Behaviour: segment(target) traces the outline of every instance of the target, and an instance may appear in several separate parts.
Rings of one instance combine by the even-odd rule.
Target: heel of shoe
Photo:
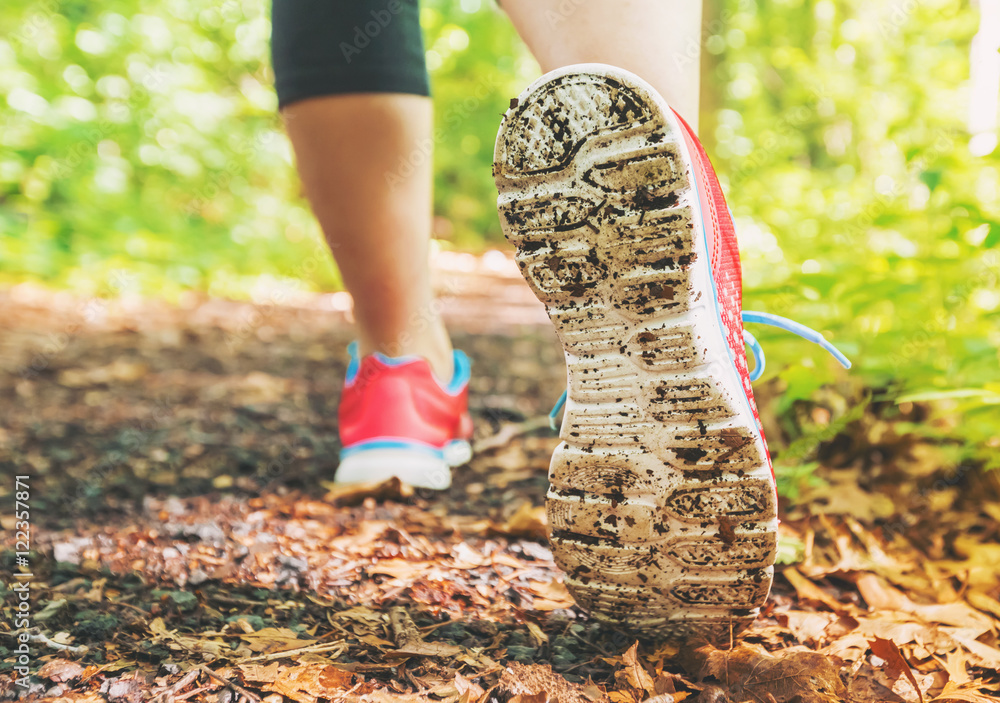
[[[451,486],[451,467],[466,463],[471,457],[470,443],[460,440],[452,441],[442,449],[417,443],[389,442],[381,439],[346,448],[341,454],[341,460],[334,479],[337,483],[368,483],[384,481],[394,477],[415,487],[445,490]]]

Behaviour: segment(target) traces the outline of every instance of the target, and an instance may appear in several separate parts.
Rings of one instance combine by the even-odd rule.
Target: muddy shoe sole
[[[547,505],[553,554],[577,603],[597,619],[658,638],[723,642],[753,621],[767,597],[772,579],[777,527],[775,490],[764,444],[728,346],[716,296],[692,160],[676,118],[656,91],[636,76],[608,66],[587,64],[551,72],[529,87],[505,114],[496,143],[494,169],[501,223],[528,284],[546,306],[566,353],[568,397],[559,446],[552,457]]]

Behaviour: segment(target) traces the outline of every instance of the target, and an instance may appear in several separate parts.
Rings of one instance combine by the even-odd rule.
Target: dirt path
[[[976,469],[947,473],[934,469],[939,449],[911,442],[903,430],[870,412],[825,443],[817,488],[804,487],[794,507],[783,501],[782,563],[766,613],[729,649],[659,647],[592,622],[573,604],[545,545],[544,500],[548,456],[557,440],[538,423],[565,383],[560,352],[540,310],[501,254],[489,261],[453,255],[439,276],[447,316],[474,362],[473,406],[481,451],[445,494],[424,493],[395,484],[344,490],[329,483],[337,450],[335,411],[349,333],[343,296],[288,296],[256,305],[197,300],[181,307],[146,301],[104,303],[24,288],[0,294],[0,398],[0,465],[6,478],[0,489],[5,595],[0,632],[0,700],[24,695],[16,680],[16,583],[31,582],[30,695],[61,700],[126,701],[353,700],[544,701],[835,701],[998,700],[1000,664],[999,504],[966,498],[982,494]],[[14,475],[30,475],[31,579],[15,577]]]

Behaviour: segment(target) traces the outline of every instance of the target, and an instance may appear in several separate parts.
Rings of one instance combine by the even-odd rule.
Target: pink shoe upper
[[[339,408],[339,428],[342,445],[346,453],[365,449],[388,448],[410,448],[441,452],[450,441],[468,439],[473,431],[468,408],[469,361],[463,352],[455,351],[455,375],[449,384],[443,385],[435,378],[427,361],[418,357],[391,358],[377,353],[358,359],[356,349],[352,344],[352,358]]]
[[[760,420],[753,394],[744,343],[744,331],[742,319],[742,275],[738,244],[731,215],[716,174],[704,149],[691,127],[674,111],[675,115],[684,128],[684,138],[695,165],[695,173],[710,253],[711,269],[718,298],[719,308],[732,358],[738,370],[747,400],[759,428]]]

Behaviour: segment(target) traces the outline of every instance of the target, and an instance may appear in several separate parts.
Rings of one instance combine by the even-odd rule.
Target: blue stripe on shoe
[[[468,383],[471,377],[471,362],[468,356],[460,350],[454,350],[453,355],[454,372],[451,380],[443,389],[450,395],[456,395],[463,390]]]
[[[709,243],[707,232],[706,214],[703,210],[700,195],[700,188],[694,166],[695,155],[689,153],[688,156],[692,166],[691,171],[691,181],[693,188],[694,196],[693,200],[701,215],[702,227],[702,238],[705,252],[708,258],[708,277],[712,287],[711,301],[718,325],[722,332],[725,350],[731,364],[739,376],[739,368],[733,355],[733,351],[728,342],[728,330],[722,318],[716,281],[712,272]],[[750,400],[744,388],[743,397],[744,405],[751,418],[755,417]],[[760,431],[759,421],[757,430]],[[739,383],[742,387],[742,378]]]
[[[438,380],[438,385],[448,394],[454,396],[461,392],[468,383],[471,377],[471,361],[463,351],[455,349],[453,353],[453,362],[454,370],[453,375],[448,384],[442,384]],[[361,359],[359,353],[359,346],[357,341],[353,341],[347,346],[350,359],[346,375],[346,383],[350,384],[354,382],[360,369]],[[422,357],[411,355],[396,357],[391,357],[376,351],[373,355],[383,364],[390,367],[400,367],[410,363],[422,360]]]
[[[445,455],[444,450],[418,441],[404,438],[386,437],[382,437],[363,441],[342,449],[339,458],[343,459],[362,452],[376,450],[397,450],[414,451],[422,453],[444,460]]]
[[[360,368],[359,345],[357,341],[352,341],[347,348],[349,354],[350,360],[347,370],[346,377],[346,383],[348,384],[353,383],[356,378]]]

